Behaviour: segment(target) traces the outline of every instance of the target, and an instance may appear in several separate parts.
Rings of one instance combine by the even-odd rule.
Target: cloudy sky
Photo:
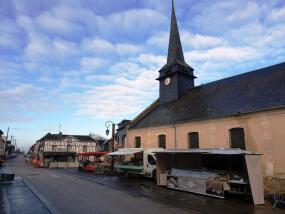
[[[17,143],[25,148],[48,132],[57,132],[60,123],[64,133],[75,134],[87,134],[91,132],[103,135],[105,130],[104,124],[108,119],[117,122],[125,118],[131,119],[158,97],[158,82],[154,80],[158,75],[158,69],[165,64],[168,44],[171,0],[4,0],[0,0],[0,116],[0,129],[6,132],[8,126],[11,127],[11,132],[17,139]],[[244,0],[175,0],[176,13],[186,60],[195,70],[197,85],[285,61],[285,0],[258,0],[254,1]]]

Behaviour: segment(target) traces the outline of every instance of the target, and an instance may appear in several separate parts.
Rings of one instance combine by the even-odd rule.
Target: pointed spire
[[[167,64],[170,64],[178,61],[181,63],[185,63],[182,47],[180,39],[179,31],[178,29],[176,17],[175,13],[174,4],[173,0],[172,1],[172,6],[171,21],[171,25],[169,41],[168,53]]]

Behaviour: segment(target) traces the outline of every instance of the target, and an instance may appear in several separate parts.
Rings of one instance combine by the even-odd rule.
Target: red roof
[[[98,156],[107,154],[110,152],[84,152],[80,153],[77,153],[77,155],[86,156],[90,156],[88,155],[93,156]]]

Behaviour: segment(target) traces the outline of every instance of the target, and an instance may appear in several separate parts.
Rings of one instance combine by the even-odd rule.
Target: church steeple
[[[160,103],[172,101],[177,99],[190,89],[194,87],[194,79],[196,78],[193,74],[194,69],[185,62],[177,23],[174,6],[173,0],[172,1],[172,7],[171,18],[170,33],[168,49],[168,53],[167,62],[159,71],[159,77],[156,79],[160,81]]]
[[[168,53],[167,64],[171,64],[176,62],[178,61],[182,63],[185,63],[184,58],[179,32],[178,28],[177,23],[174,6],[173,0],[172,1],[172,5],[171,20],[171,24],[169,42]]]

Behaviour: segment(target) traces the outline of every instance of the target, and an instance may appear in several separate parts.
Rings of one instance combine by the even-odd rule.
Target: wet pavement
[[[173,190],[162,187],[158,187],[152,180],[139,177],[129,178],[118,176],[102,176],[91,173],[80,172],[76,169],[38,169],[26,164],[22,158],[19,158],[10,162],[11,169],[19,176],[39,195],[41,200],[52,213],[66,213],[70,214],[75,213],[133,213],[165,213],[243,213],[284,213],[284,210],[277,209],[273,209],[270,204],[259,206],[253,206],[251,202],[236,198],[224,200]],[[19,194],[19,190],[11,194],[11,200]],[[44,210],[43,206],[39,205],[38,210]],[[27,194],[23,188],[22,193]],[[42,213],[40,211],[31,213]],[[26,198],[32,197],[28,195]]]
[[[256,213],[284,213],[284,211],[277,209],[273,209],[271,204],[267,202],[265,205],[255,206],[253,205],[251,200],[246,200],[243,198],[231,198],[226,200],[214,198],[206,196],[168,189],[164,187],[158,187],[154,181],[148,178],[139,177],[139,176],[129,178],[122,176],[111,176],[95,175],[92,173],[78,171],[77,169],[51,169],[61,173],[66,174],[90,181],[105,185],[111,188],[117,189],[128,192],[133,195],[137,195],[149,198],[160,201],[163,203],[172,204],[170,205],[188,209],[194,212],[205,213]]]
[[[5,184],[0,186],[0,190],[1,196],[0,200],[2,201],[2,203],[0,202],[1,206],[1,208],[0,213],[7,214],[19,214],[17,213],[26,214],[36,213],[39,214],[49,214],[51,213],[45,206],[41,201],[32,191],[25,183],[20,177],[16,177],[13,184]]]

